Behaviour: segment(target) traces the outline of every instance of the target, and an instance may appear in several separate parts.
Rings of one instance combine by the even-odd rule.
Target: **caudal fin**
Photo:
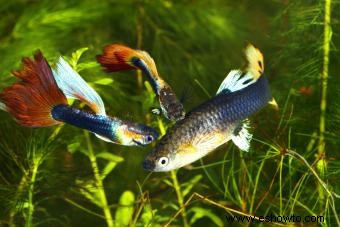
[[[73,98],[78,99],[84,102],[97,114],[106,115],[104,103],[98,93],[86,83],[82,77],[75,71],[72,68],[61,56],[58,61],[55,69],[53,69],[53,74],[58,86],[62,91],[68,98]]]
[[[222,92],[226,93],[235,91],[240,90],[256,82],[261,75],[263,74],[264,70],[264,61],[263,56],[259,49],[255,48],[252,44],[248,44],[244,51],[247,62],[247,65],[244,71],[238,70],[231,70],[227,76],[223,81],[218,89],[217,94]]]
[[[244,52],[247,60],[247,63],[246,72],[251,74],[254,78],[254,80],[257,80],[264,72],[264,60],[263,55],[259,49],[258,49],[253,45],[249,43],[246,47]]]
[[[119,44],[109,44],[111,45],[106,45],[103,50],[103,54],[99,55],[96,56],[97,62],[101,64],[105,69],[105,70],[109,72],[113,72],[125,70],[137,69],[137,67],[132,64],[132,58],[139,55],[138,52],[126,46]]]
[[[14,71],[12,74],[21,80],[4,89],[0,94],[0,100],[3,104],[4,109],[12,115],[18,122],[20,124],[27,127],[41,127],[48,126],[60,123],[52,118],[51,111],[54,106],[61,104],[67,104],[67,100],[65,96],[58,87],[51,70],[50,67],[40,51],[35,54],[34,60],[27,58],[22,59],[23,65],[23,69],[19,71]]]
[[[156,65],[153,59],[147,52],[140,50],[136,50],[126,46],[119,44],[111,44],[104,47],[102,55],[96,55],[97,62],[101,64],[105,69],[105,70],[109,72],[113,72],[127,70],[139,69],[143,71],[149,78],[152,82],[156,80],[161,80],[158,74],[157,70]]]

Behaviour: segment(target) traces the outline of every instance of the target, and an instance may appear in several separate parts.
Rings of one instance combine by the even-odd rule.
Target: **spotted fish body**
[[[184,119],[176,123],[173,127],[168,130],[166,134],[158,143],[155,148],[146,158],[143,163],[143,167],[148,170],[157,171],[167,171],[179,168],[183,166],[191,163],[204,156],[221,145],[232,139],[235,144],[239,146],[242,150],[248,150],[251,136],[247,131],[247,125],[244,120],[259,110],[269,102],[272,98],[267,79],[263,75],[263,68],[259,75],[255,75],[249,71],[242,74],[240,71],[233,70],[222,84],[217,95],[203,103],[188,113]]]

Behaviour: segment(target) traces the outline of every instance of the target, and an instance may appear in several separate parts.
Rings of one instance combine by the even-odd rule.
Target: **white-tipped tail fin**
[[[244,151],[248,152],[250,147],[250,142],[252,138],[252,134],[248,132],[249,127],[250,129],[249,120],[245,120],[237,127],[231,137],[233,143],[243,151]]]
[[[247,66],[243,73],[241,70],[231,70],[227,76],[221,84],[217,92],[217,94],[224,92],[226,93],[235,91],[240,90],[252,84],[257,81],[259,77],[263,74],[264,70],[264,61],[263,56],[259,49],[255,48],[252,44],[248,44],[244,51],[247,62]]]
[[[224,79],[219,88],[217,92],[217,94],[221,93],[222,92],[227,93],[232,92],[243,89],[244,88],[255,82],[253,79],[253,77],[249,74],[241,75],[243,74],[242,71],[238,70],[232,70],[232,72],[231,70],[225,79]]]
[[[245,54],[247,62],[246,72],[251,74],[254,78],[254,80],[257,80],[264,72],[264,59],[262,54],[260,50],[255,47],[251,44],[249,43],[246,47],[244,53],[245,51]]]
[[[104,103],[98,93],[86,83],[82,77],[75,71],[72,68],[62,57],[60,57],[55,68],[53,70],[53,74],[57,83],[58,87],[63,91],[67,98],[74,98],[80,100],[84,102],[96,113],[102,115],[106,115]]]

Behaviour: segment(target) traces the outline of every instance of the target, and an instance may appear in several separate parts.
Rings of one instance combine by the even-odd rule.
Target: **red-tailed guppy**
[[[156,65],[153,59],[147,52],[139,50],[135,50],[123,45],[119,44],[111,44],[104,47],[103,54],[97,56],[97,61],[104,67],[106,71],[111,72],[126,70],[139,69],[145,74],[153,89],[158,97],[161,109],[165,117],[170,120],[179,120],[184,118],[185,112],[183,106],[176,96],[173,90],[169,85],[159,74],[157,70]]]
[[[155,171],[170,171],[191,163],[206,155],[231,139],[241,150],[248,151],[249,149],[252,136],[248,131],[249,126],[247,118],[259,110],[272,100],[272,97],[266,77],[264,77],[264,67],[263,56],[261,52],[250,43],[245,49],[245,53],[247,61],[247,67],[243,70],[232,70],[223,81],[214,97],[206,101],[189,112],[183,120],[179,121],[172,127],[168,129],[166,134],[157,144],[155,148],[145,159],[143,163],[143,167],[148,170]]]
[[[77,127],[91,131],[100,138],[106,141],[128,146],[149,144],[159,136],[155,130],[145,125],[119,119],[119,118],[107,116],[105,112],[105,108],[102,100],[98,94],[60,57],[56,67],[52,72],[48,63],[39,50],[35,55],[33,60],[26,58],[23,59],[23,69],[19,71],[14,71],[12,74],[21,80],[4,89],[0,94],[0,108],[10,113],[20,125],[28,127],[45,127],[63,123],[67,123]],[[68,105],[67,97],[79,99],[85,102],[95,113],[88,112],[77,109]]]

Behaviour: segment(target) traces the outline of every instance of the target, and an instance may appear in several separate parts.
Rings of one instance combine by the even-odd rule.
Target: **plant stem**
[[[328,73],[329,63],[330,46],[331,38],[331,0],[325,0],[324,17],[324,29],[323,52],[323,69],[321,77],[321,83],[322,89],[320,105],[320,116],[319,131],[318,156],[319,161],[317,165],[321,174],[321,178],[323,176],[326,165],[325,158],[325,140],[324,136],[326,128],[325,124],[326,120],[327,95],[327,91],[329,72]],[[324,199],[323,190],[319,190],[321,199]]]
[[[322,86],[322,90],[320,108],[321,112],[320,117],[319,133],[320,133],[318,149],[319,156],[320,155],[324,153],[325,143],[324,139],[326,114],[327,100],[327,91],[328,81],[329,55],[330,51],[331,31],[331,27],[330,23],[331,17],[331,0],[325,0],[325,8],[324,27],[323,58],[323,69],[321,77]]]
[[[143,27],[141,21],[143,17],[143,12],[144,12],[142,7],[140,5],[138,8],[138,12],[136,18],[136,29],[137,49],[141,49],[142,48],[143,38]],[[143,81],[142,74],[141,70],[137,70],[136,72],[137,76],[137,80],[138,88],[142,88],[143,86]]]
[[[28,178],[26,170],[25,172],[24,170],[23,175],[17,188],[15,199],[14,201],[17,201],[27,184],[27,178]],[[9,226],[14,226],[14,218],[17,213],[16,209],[15,207],[11,209],[9,217]]]
[[[177,175],[177,171],[173,170],[171,172],[171,177],[173,182],[173,186],[176,192],[178,203],[180,207],[181,211],[182,219],[183,219],[183,223],[185,227],[189,226],[188,223],[186,216],[186,210],[184,204],[183,196],[181,191],[180,186],[178,182]]]
[[[33,198],[34,192],[34,187],[38,170],[39,165],[40,161],[40,156],[39,158],[33,157],[33,165],[31,168],[31,175],[28,192],[28,208],[26,222],[25,226],[28,227],[32,226],[32,222],[34,210]]]
[[[85,131],[84,132],[88,148],[88,156],[90,160],[92,168],[94,174],[95,182],[99,195],[100,200],[105,218],[107,225],[107,226],[112,227],[114,226],[114,224],[111,212],[109,207],[108,204],[106,195],[102,180],[100,174],[98,166],[96,157],[93,150],[92,144],[90,139],[89,132]]]

